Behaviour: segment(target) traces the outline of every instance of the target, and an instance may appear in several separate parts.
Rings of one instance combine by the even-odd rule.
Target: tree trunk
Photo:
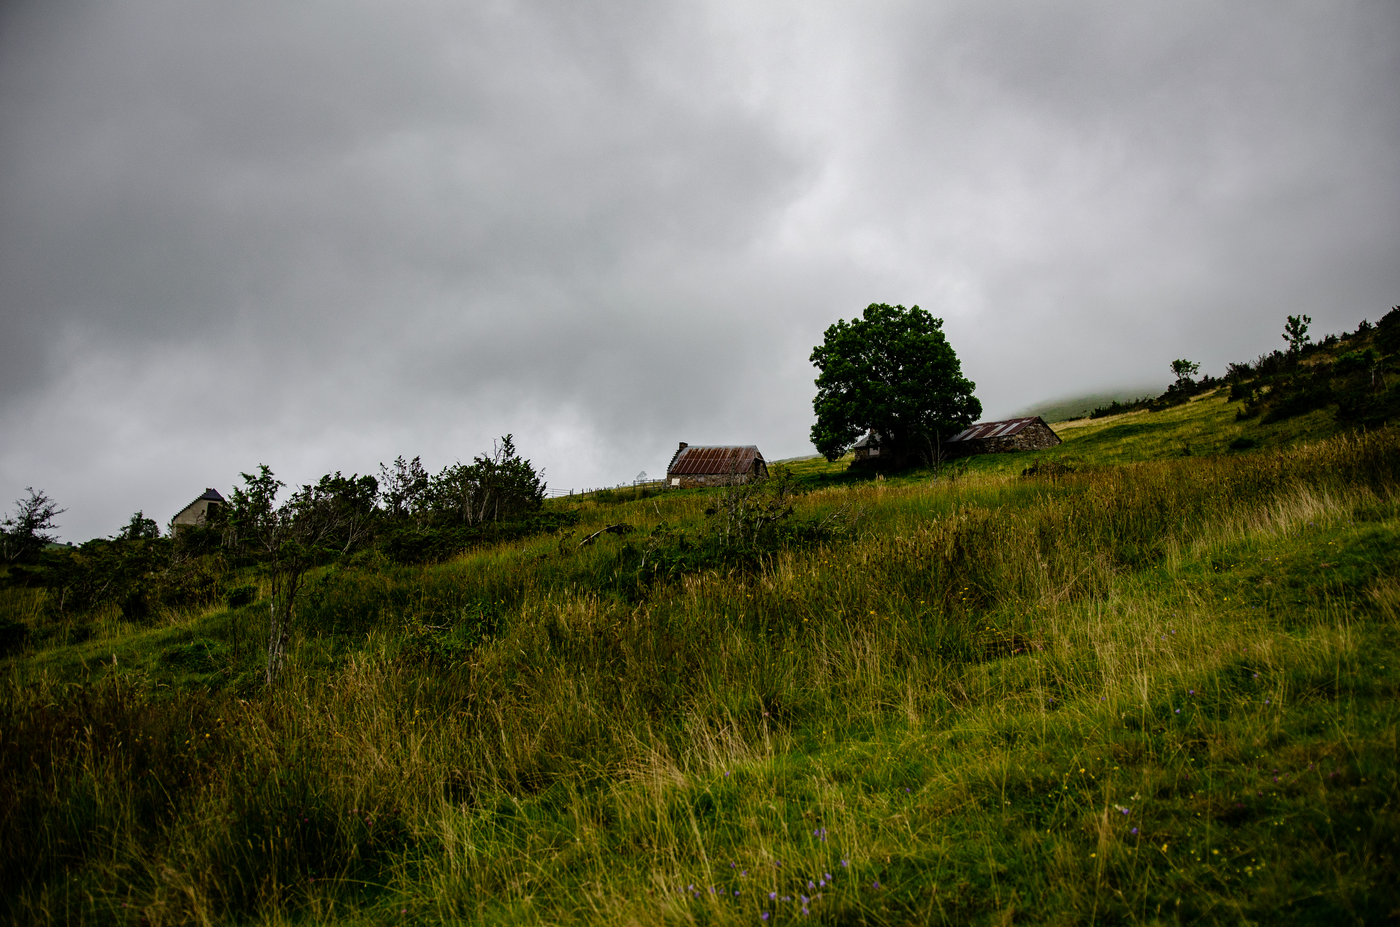
[[[266,672],[266,684],[270,687],[276,684],[281,672],[284,658],[286,634],[286,623],[282,615],[278,596],[274,594],[269,605],[270,617]]]

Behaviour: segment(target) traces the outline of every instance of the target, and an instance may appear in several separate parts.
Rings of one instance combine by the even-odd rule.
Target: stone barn
[[[1034,416],[1001,421],[978,423],[943,442],[942,449],[945,456],[952,457],[991,453],[1045,449],[1060,444],[1061,440],[1041,417]]]
[[[765,459],[756,446],[693,446],[681,442],[667,469],[666,479],[669,486],[682,488],[729,485],[767,477],[768,471]]]
[[[217,508],[225,504],[225,500],[217,490],[212,488],[207,488],[205,492],[175,515],[171,522],[172,530],[187,527],[199,526],[205,524]]]

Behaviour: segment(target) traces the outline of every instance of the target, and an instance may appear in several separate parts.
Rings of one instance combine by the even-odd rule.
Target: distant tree
[[[341,554],[345,554],[369,541],[373,536],[379,496],[378,481],[370,475],[345,477],[338,471],[331,475],[323,476],[314,487],[307,487],[322,506],[328,509],[327,515],[333,526],[325,542],[336,547]]]
[[[50,532],[57,528],[54,519],[66,510],[60,508],[41,490],[36,492],[32,487],[26,487],[27,498],[16,500],[14,513],[0,522],[0,553],[8,564],[31,558],[56,539]]]
[[[1311,339],[1307,332],[1311,319],[1308,315],[1295,316],[1291,315],[1287,317],[1284,333],[1281,337],[1288,342],[1288,354],[1296,356],[1302,349]]]
[[[1230,362],[1227,366],[1225,379],[1232,381],[1237,381],[1250,378],[1254,372],[1248,362]]]
[[[393,463],[392,469],[381,464],[380,490],[384,513],[392,522],[399,523],[422,520],[429,510],[429,493],[431,478],[423,467],[419,456],[407,461],[400,455]]]
[[[811,442],[829,460],[836,460],[867,431],[875,431],[896,456],[912,456],[929,463],[937,457],[939,439],[950,436],[974,422],[981,413],[981,403],[973,396],[974,384],[962,375],[959,359],[942,330],[942,321],[919,308],[871,304],[860,319],[838,321],[825,331],[823,343],[815,348],[809,360],[819,369],[813,406],[817,419],[811,430]]]
[[[1182,359],[1171,361],[1171,369],[1178,385],[1189,385],[1193,383],[1194,376],[1199,370],[1201,364]]]
[[[508,434],[495,444],[490,455],[477,455],[471,464],[457,464],[447,467],[433,479],[429,490],[435,512],[448,523],[472,526],[509,519],[538,510],[543,501],[546,487],[542,471],[537,473],[529,460],[520,457],[513,443],[513,435]]]
[[[317,484],[303,486],[279,506],[275,498],[283,486],[267,465],[260,465],[258,474],[241,473],[246,486],[236,489],[217,519],[227,545],[260,560],[269,574],[271,586],[266,674],[267,685],[274,685],[280,676],[294,616],[294,607],[306,574],[312,566],[345,550],[345,537],[355,530],[347,523],[362,514],[357,508],[363,501],[364,478],[325,477]]]
[[[1375,325],[1375,345],[1384,355],[1400,355],[1400,306],[1396,306],[1386,313]]]
[[[160,537],[160,527],[155,520],[144,516],[144,512],[139,510],[131,516],[129,523],[115,536],[119,540],[135,541],[156,539]]]

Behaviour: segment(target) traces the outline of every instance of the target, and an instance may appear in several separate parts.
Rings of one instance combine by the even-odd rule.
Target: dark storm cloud
[[[1397,15],[1394,5],[1069,4],[856,6],[447,4],[239,4],[213,8],[155,1],[97,6],[10,5],[0,21],[0,492],[41,484],[68,507],[67,536],[109,533],[136,507],[166,518],[190,497],[264,460],[293,480],[421,452],[431,467],[484,449],[507,430],[559,485],[592,485],[661,470],[675,442],[757,441],[771,457],[805,453],[813,375],[806,358],[825,326],[873,301],[918,303],[942,316],[990,415],[1073,391],[1165,381],[1168,360],[1189,355],[1213,368],[1272,348],[1284,314],[1308,311],[1321,331],[1349,328],[1400,300],[1394,243],[1400,230]]]

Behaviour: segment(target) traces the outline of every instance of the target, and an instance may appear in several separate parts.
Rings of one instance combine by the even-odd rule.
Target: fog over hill
[[[1210,373],[1277,347],[1284,316],[1308,312],[1317,332],[1349,330],[1400,302],[1400,101],[1400,6],[1384,3],[915,4],[489,4],[190,5],[163,0],[67,5],[18,0],[0,9],[0,506],[35,485],[67,507],[61,534],[71,540],[112,533],[139,507],[163,522],[208,485],[225,489],[262,460],[291,482],[420,453],[430,469],[473,456],[506,431],[557,487],[609,484],[661,470],[677,443],[757,443],[771,460],[807,454],[814,372],[807,359],[826,326],[875,302],[919,304],[941,318],[991,419],[1055,397],[1093,394],[1123,383],[1166,382],[1170,359],[1189,356]]]

